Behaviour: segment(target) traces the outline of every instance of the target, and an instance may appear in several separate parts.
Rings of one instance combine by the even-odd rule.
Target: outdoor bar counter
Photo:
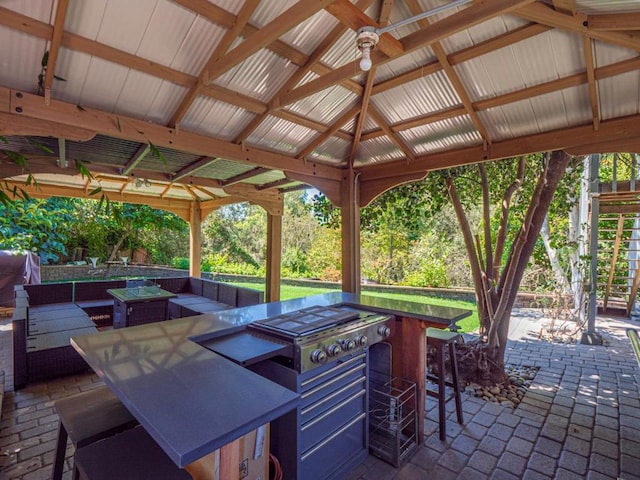
[[[300,399],[298,394],[266,379],[199,345],[203,341],[241,331],[251,322],[317,305],[325,306],[343,304],[395,315],[398,321],[391,342],[402,355],[394,360],[393,373],[418,383],[418,405],[424,405],[425,393],[426,342],[424,329],[430,326],[445,328],[472,313],[466,310],[337,292],[278,302],[263,304],[128,328],[111,330],[72,338],[72,345],[168,455],[177,466],[187,469],[195,478],[213,478],[213,474],[202,476],[192,467],[220,448],[220,479],[237,479],[237,460],[237,439],[266,423],[297,407]],[[419,408],[419,439],[423,437],[424,410]]]

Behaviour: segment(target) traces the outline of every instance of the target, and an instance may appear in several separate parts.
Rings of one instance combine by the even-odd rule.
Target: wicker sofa
[[[204,314],[231,308],[242,307],[263,303],[263,293],[260,291],[205,279],[190,277],[173,277],[169,278],[159,278],[154,281],[163,289],[175,293],[177,297],[169,300],[168,317],[172,319],[195,315]]]
[[[13,314],[14,388],[19,389],[33,382],[85,371],[89,367],[70,344],[71,337],[95,332],[101,327],[109,327],[113,325],[114,298],[107,293],[108,289],[123,288],[127,285],[125,280],[110,280],[104,281],[71,282],[16,286],[16,307]],[[262,303],[264,295],[260,291],[193,277],[170,277],[151,280],[162,288],[178,295],[169,301],[168,318],[172,319]]]

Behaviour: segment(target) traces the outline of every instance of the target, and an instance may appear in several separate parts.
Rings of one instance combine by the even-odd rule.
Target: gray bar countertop
[[[178,466],[183,467],[295,408],[299,402],[299,395],[276,384],[197,344],[201,341],[243,330],[250,322],[316,305],[348,304],[376,311],[427,320],[446,326],[471,314],[466,310],[413,303],[337,292],[234,309],[208,314],[73,337],[72,344],[88,363]]]

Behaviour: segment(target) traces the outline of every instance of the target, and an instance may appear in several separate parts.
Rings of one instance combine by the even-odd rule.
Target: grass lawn
[[[459,308],[473,311],[472,315],[461,320],[457,324],[460,328],[462,332],[472,332],[478,329],[479,323],[476,305],[470,302],[446,299],[438,297],[430,297],[418,294],[406,294],[390,293],[368,292],[363,292],[364,295],[387,298],[406,301]],[[323,288],[317,287],[294,286],[282,284],[281,287],[281,300],[285,300],[324,293],[336,291],[336,289]],[[264,291],[265,287],[264,284],[252,283],[239,283],[233,282],[234,285],[251,288]]]

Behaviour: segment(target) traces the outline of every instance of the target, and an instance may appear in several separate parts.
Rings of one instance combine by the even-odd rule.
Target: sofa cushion
[[[199,278],[189,277],[189,284],[190,292],[196,295],[203,295],[203,285],[204,281],[203,280]]]
[[[218,286],[218,296],[217,301],[228,305],[233,307],[237,306],[237,299],[238,287],[229,284],[219,283]]]
[[[215,301],[219,301],[219,285],[217,282],[205,280],[201,283],[203,283],[203,291],[202,295],[206,298]]]
[[[167,278],[158,278],[153,281],[160,286],[161,290],[162,289],[176,294],[181,293],[189,292],[189,277],[169,277]]]
[[[109,280],[105,281],[98,281],[76,282],[74,290],[74,300],[76,303],[89,301],[102,300],[113,300],[113,297],[106,291],[109,289],[113,289],[124,288],[126,283],[124,280]]]
[[[263,294],[261,291],[244,288],[239,288],[237,294],[237,306],[240,307],[255,305],[259,304],[263,302]]]
[[[55,283],[31,285],[25,285],[24,288],[29,297],[29,303],[30,307],[38,305],[62,303],[73,302],[73,283],[69,282],[63,283]]]

